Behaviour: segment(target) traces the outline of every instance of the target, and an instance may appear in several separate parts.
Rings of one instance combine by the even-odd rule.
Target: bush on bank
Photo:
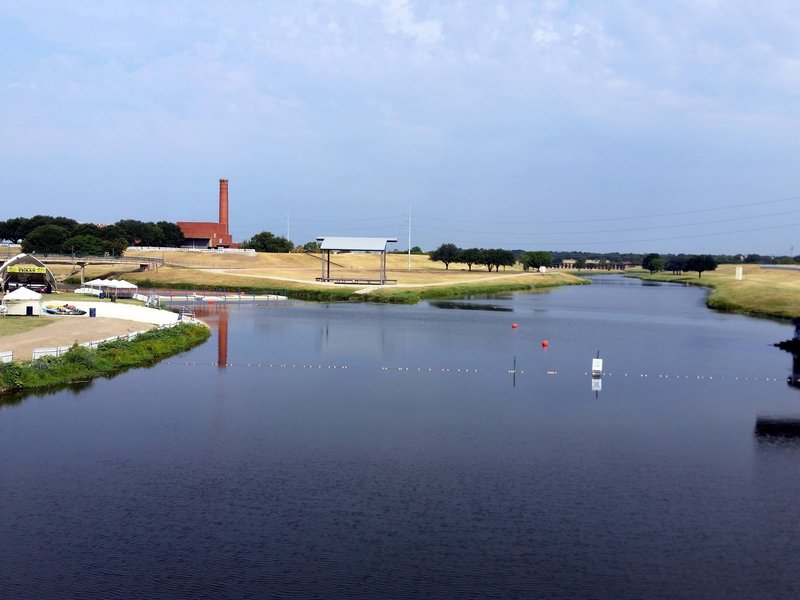
[[[171,328],[155,329],[142,334],[131,340],[120,340],[103,343],[96,349],[90,349],[76,344],[65,354],[59,357],[49,356],[32,361],[0,364],[0,394],[25,390],[38,389],[84,381],[128,368],[153,364],[163,359],[187,350],[205,341],[211,335],[207,326],[184,323]]]

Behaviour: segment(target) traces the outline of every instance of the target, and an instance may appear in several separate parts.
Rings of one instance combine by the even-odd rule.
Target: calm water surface
[[[800,415],[800,390],[785,385],[793,358],[770,344],[792,337],[792,328],[783,324],[709,312],[701,290],[605,277],[592,285],[510,297],[462,301],[478,306],[287,305],[216,307],[203,316],[216,330],[208,344],[159,365],[97,382],[80,391],[60,391],[0,407],[0,598],[436,597],[529,598],[800,598],[800,444],[753,437],[756,415]],[[601,391],[593,392],[589,366],[598,349],[606,364]]]

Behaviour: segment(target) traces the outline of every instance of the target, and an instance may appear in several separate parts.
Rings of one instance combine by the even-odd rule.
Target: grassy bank
[[[199,276],[197,282],[155,280],[147,278],[136,280],[141,289],[155,289],[168,287],[175,290],[240,292],[258,294],[277,293],[286,295],[290,298],[309,301],[326,302],[369,302],[403,304],[413,304],[423,299],[444,298],[456,298],[479,294],[486,294],[543,289],[566,285],[575,285],[588,284],[588,280],[578,278],[567,274],[560,274],[531,276],[524,281],[481,281],[461,283],[407,287],[399,286],[387,286],[373,289],[368,293],[357,293],[362,288],[349,286],[326,287],[276,280],[259,281],[257,285],[234,285],[206,282]]]
[[[115,373],[127,368],[149,365],[198,345],[206,340],[210,334],[209,329],[202,325],[182,324],[171,328],[155,329],[140,335],[132,340],[121,340],[104,343],[94,350],[75,345],[65,354],[59,357],[45,357],[29,362],[0,364],[0,394],[49,388],[87,380]]]
[[[376,302],[403,303],[415,303],[420,300],[461,298],[473,295],[478,295],[541,290],[547,289],[564,285],[579,285],[590,284],[588,280],[571,277],[557,277],[534,282],[493,283],[489,282],[435,286],[418,288],[384,288],[369,294],[366,300]]]
[[[800,317],[800,271],[762,269],[756,265],[745,265],[743,269],[743,278],[739,282],[735,278],[735,265],[721,265],[716,271],[703,273],[700,279],[696,273],[677,275],[662,273],[652,275],[645,273],[631,275],[645,280],[678,283],[706,287],[711,289],[706,301],[708,307],[716,310],[772,318],[786,319]]]

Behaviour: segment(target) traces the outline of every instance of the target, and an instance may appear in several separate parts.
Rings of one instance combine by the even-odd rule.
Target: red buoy
[[[545,348],[549,346],[549,342],[547,339],[543,339],[541,343],[542,347]]]
[[[513,323],[512,325],[512,329],[516,329],[518,328],[518,324],[517,323]]]

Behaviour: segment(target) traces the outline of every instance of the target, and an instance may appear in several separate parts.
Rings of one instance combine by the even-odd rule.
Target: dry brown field
[[[316,282],[316,278],[323,274],[320,254],[289,253],[225,254],[190,252],[131,251],[130,255],[165,259],[165,265],[142,273],[126,273],[131,280],[147,279],[167,284],[171,282],[195,282],[201,285],[265,285],[265,281],[284,282],[288,287],[303,286],[331,287],[336,284]],[[489,273],[484,265],[473,265],[471,272],[466,265],[453,263],[447,270],[442,263],[430,261],[427,255],[411,255],[411,270],[408,269],[408,255],[388,254],[387,259],[387,278],[397,280],[396,288],[412,288],[472,284],[523,282],[533,282],[552,285],[563,279],[574,279],[574,276],[559,272],[545,274],[523,272],[521,266]],[[342,253],[331,255],[331,277],[373,279],[379,276],[381,256],[372,254]]]

